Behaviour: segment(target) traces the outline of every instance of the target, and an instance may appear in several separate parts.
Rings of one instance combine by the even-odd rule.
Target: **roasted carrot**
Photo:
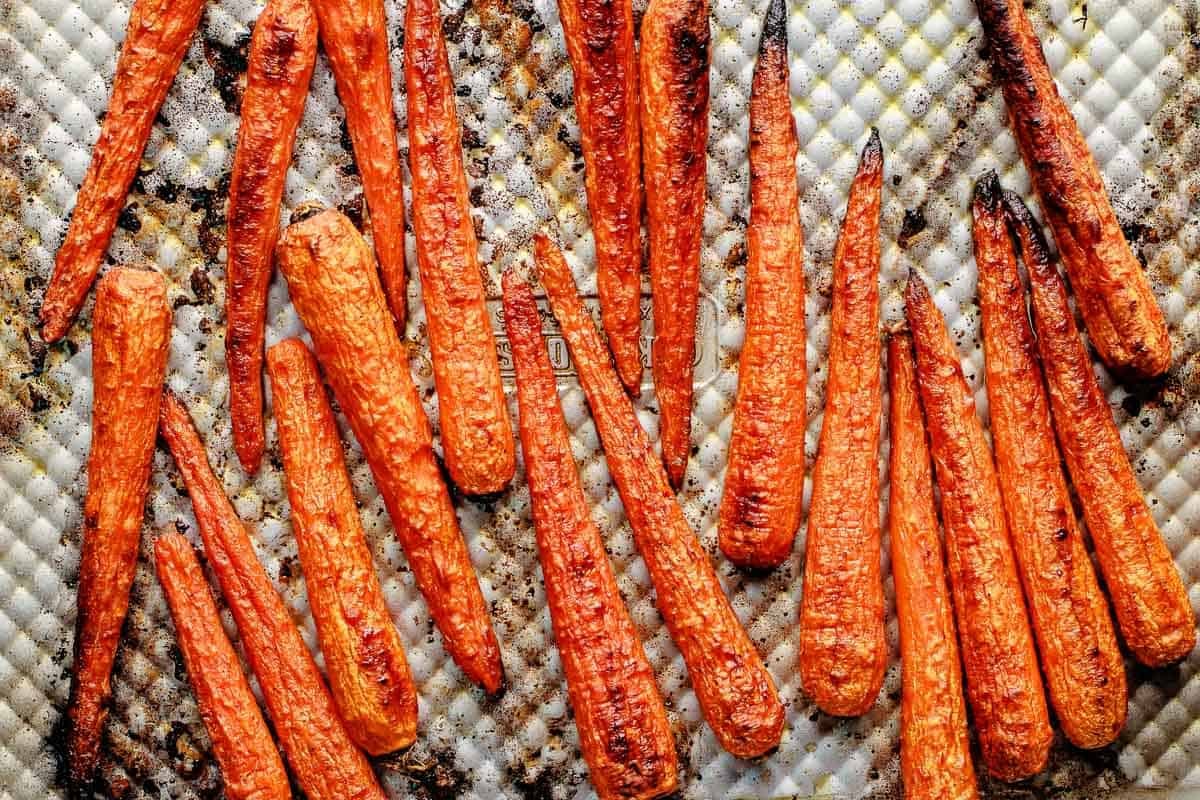
[[[683,657],[702,712],[723,748],[740,758],[762,755],[779,745],[784,719],[783,709],[769,673],[723,593],[709,557],[690,527],[672,493],[666,474],[621,385],[597,331],[583,307],[569,269],[558,247],[541,233],[534,238],[540,279],[566,340],[604,448],[608,464],[655,591],[658,609]]]
[[[156,117],[175,78],[205,7],[205,0],[135,0],[130,15],[126,35],[117,63],[112,92],[84,181],[78,193],[67,234],[56,255],[55,267],[40,310],[41,333],[44,340],[53,343],[65,334],[79,310],[100,267]]]
[[[363,451],[433,618],[443,635],[446,649],[468,677],[492,693],[499,689],[503,679],[500,652],[450,497],[434,455],[431,430],[409,372],[407,354],[387,320],[387,309],[369,248],[345,215],[327,210],[289,226],[277,249],[280,266],[288,281],[293,302],[313,341],[316,355]]]
[[[654,798],[677,789],[677,764],[674,743],[653,673],[621,597],[599,533],[592,520],[570,447],[569,434],[557,394],[555,378],[541,333],[541,319],[529,284],[510,271],[504,275],[505,323],[516,369],[519,424],[537,541],[557,647],[561,655],[583,754],[599,798]]]
[[[162,276],[154,272],[115,267],[99,281],[93,324],[93,398],[91,447],[87,466],[88,488],[84,506],[77,598],[78,607],[67,728],[68,779],[72,793],[87,795],[98,765],[101,738],[111,696],[111,673],[134,577],[169,344],[171,320]]]
[[[1015,231],[1029,276],[1037,341],[1048,386],[1053,421],[1125,642],[1137,660],[1148,666],[1163,666],[1189,655],[1196,642],[1195,618],[1190,600],[1169,551],[1161,537],[1131,467],[1105,397],[1101,391],[1067,303],[1065,288],[1051,259],[1038,225],[1019,198],[1006,192],[1004,200],[1009,220]]]
[[[940,492],[949,573],[962,649],[968,694],[985,764],[993,777],[1008,781],[1029,777],[1045,767],[1052,738],[1045,697],[993,461],[958,356],[941,315],[921,278],[911,273],[905,293],[907,316],[914,342],[920,390]]]
[[[1164,373],[1171,364],[1171,344],[1165,321],[1147,279],[1125,237],[1108,196],[1099,170],[1068,107],[1059,94],[1036,34],[1024,10],[1023,0],[976,0],[976,4],[989,46],[994,73],[1002,88],[1015,135],[1048,222],[1055,236],[1091,340],[1105,363],[1116,370],[1150,378]]]
[[[816,459],[806,541],[806,560],[800,618],[799,668],[803,689],[825,713],[854,717],[865,713],[874,703],[881,687],[887,663],[880,550],[878,451],[882,416],[878,279],[880,264],[879,224],[883,170],[882,146],[874,130],[865,148],[851,189],[842,229],[834,253],[829,364],[823,425]]]
[[[729,458],[719,518],[719,547],[737,565],[760,568],[777,566],[789,555],[800,520],[805,462],[806,347],[803,236],[799,218],[795,163],[799,147],[789,101],[785,3],[781,0],[772,0],[765,21],[750,97],[751,212],[747,232],[746,331],[740,359]]]
[[[640,62],[643,163],[650,248],[649,265],[653,298],[654,333],[651,366],[660,412],[660,440],[662,455],[672,487],[681,487],[689,455],[696,324],[700,282],[700,261],[706,193],[706,153],[709,100],[709,0],[650,0],[641,27]]]
[[[353,744],[314,661],[273,584],[259,563],[251,540],[209,464],[204,446],[182,401],[169,391],[162,402],[160,428],[189,494],[207,558],[236,623],[245,654],[255,674],[281,747],[301,789],[310,800],[383,799],[384,795],[363,753]]]
[[[640,348],[641,217],[643,204],[638,96],[638,71],[631,0],[559,0],[558,8],[574,79],[574,97],[585,167],[587,201],[595,243],[597,285],[602,321],[619,376],[627,391],[635,396],[640,393],[642,366]]]
[[[226,362],[229,375],[229,399],[234,448],[245,471],[251,475],[259,469],[265,445],[262,375],[266,302],[272,271],[272,256],[279,232],[280,203],[298,125],[303,112],[317,51],[317,22],[309,0],[269,0],[256,22],[251,40],[237,147],[234,157],[227,214]]]
[[[901,713],[901,770],[906,796],[934,800],[968,800],[979,797],[969,748],[966,705],[963,697],[961,667],[934,502],[931,465],[925,426],[919,401],[911,338],[906,334],[893,334],[888,339],[887,356],[890,399],[890,475],[889,530],[900,638],[902,690]]]
[[[289,339],[269,349],[267,364],[287,483],[293,529],[334,701],[353,741],[370,754],[383,754],[409,746],[416,739],[417,697],[400,637],[391,619],[365,539],[335,422],[313,358],[301,340]]]
[[[226,635],[210,590],[190,543],[178,533],[167,533],[156,539],[154,552],[156,567],[175,625],[176,636],[215,758],[221,770],[225,798],[232,800],[290,800],[292,793],[282,761],[233,648]]]
[[[1106,601],[1099,586],[1076,521],[1051,423],[1050,410],[1001,197],[1001,187],[993,171],[977,182],[973,204],[975,257],[978,271],[987,387],[996,468],[1016,560],[1025,590],[1050,700],[1069,741],[1088,750],[1110,744],[1124,726],[1127,699],[1124,666]]]

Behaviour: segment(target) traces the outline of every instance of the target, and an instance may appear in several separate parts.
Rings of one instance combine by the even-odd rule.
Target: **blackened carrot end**
[[[883,164],[883,149],[881,139],[877,128],[872,126],[870,136],[862,151],[858,171],[859,175],[875,172],[882,172]]]
[[[1018,242],[1023,260],[1031,275],[1045,275],[1047,270],[1052,270],[1053,266],[1048,245],[1041,227],[1026,204],[1019,195],[1009,189],[1002,192],[1002,200],[1010,228]]]
[[[995,170],[988,170],[979,177],[975,184],[973,198],[973,204],[977,214],[982,210],[992,215],[1001,208],[1003,191]]]
[[[770,0],[764,20],[760,48],[760,58],[768,52],[786,53],[787,47],[787,11],[786,0]]]

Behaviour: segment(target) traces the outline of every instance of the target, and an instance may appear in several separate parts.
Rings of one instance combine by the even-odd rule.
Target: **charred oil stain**
[[[412,785],[414,797],[424,800],[451,800],[462,796],[470,788],[467,776],[455,767],[455,759],[452,752],[435,752],[426,757],[410,752],[400,756],[378,761],[402,774]]]
[[[227,45],[220,41],[206,36],[201,40],[204,56],[214,73],[214,83],[227,111],[236,114],[239,110],[242,92],[244,88],[242,78],[247,68],[248,51],[250,40],[250,32],[237,37],[232,45]],[[202,22],[202,29],[206,28]]]
[[[903,249],[907,249],[913,241],[927,230],[928,226],[923,207],[905,210],[897,241],[898,245]]]
[[[342,203],[338,207],[338,211],[346,216],[361,233],[364,229],[364,208],[365,210],[364,198],[361,192],[355,194]]]

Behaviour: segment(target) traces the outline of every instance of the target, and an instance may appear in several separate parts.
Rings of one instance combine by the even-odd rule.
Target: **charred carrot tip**
[[[1005,190],[1002,195],[1004,207],[1011,226],[1027,235],[1018,238],[1018,246],[1023,246],[1022,255],[1028,269],[1039,271],[1052,268],[1049,247],[1043,231],[1030,210],[1019,195],[1010,190]]]
[[[974,204],[993,214],[1000,207],[1003,193],[997,174],[994,170],[986,170],[975,183],[973,198]]]
[[[883,148],[878,128],[872,127],[870,135],[862,151],[858,173],[863,174],[882,169],[883,163]]]
[[[771,48],[787,50],[787,15],[786,0],[770,0],[763,26],[760,52]]]

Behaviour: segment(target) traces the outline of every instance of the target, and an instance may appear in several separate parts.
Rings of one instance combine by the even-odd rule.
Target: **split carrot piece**
[[[267,364],[288,489],[292,523],[333,699],[352,739],[369,754],[380,755],[407,747],[415,741],[418,709],[416,693],[402,642],[389,613],[366,542],[336,427],[313,357],[300,339],[287,339],[268,350]]]
[[[851,188],[844,222],[834,253],[829,363],[824,418],[814,473],[806,543],[806,561],[800,617],[799,667],[803,689],[823,711],[840,717],[864,714],[876,701],[887,665],[884,598],[881,572],[878,455],[882,410],[878,282],[880,263],[879,223],[883,172],[883,151],[877,132],[872,131]]]
[[[708,134],[710,33],[708,0],[651,0],[642,21],[640,62],[643,163],[650,248],[649,265],[653,297],[654,334],[651,366],[660,412],[660,440],[663,459],[672,488],[682,486],[689,456],[696,327],[700,282],[700,262],[706,194],[706,147]]]
[[[992,776],[1008,782],[1028,777],[1045,768],[1052,738],[1044,692],[993,461],[959,358],[941,315],[921,278],[911,272],[905,294],[908,321],[914,342],[920,390],[940,492],[950,581],[959,629],[969,698],[985,764]]]
[[[175,78],[205,8],[204,0],[135,0],[130,14],[126,36],[118,58],[111,96],[84,180],[77,197],[67,234],[56,255],[55,267],[40,310],[41,334],[46,342],[55,342],[66,333],[84,301],[100,267],[156,117]]]
[[[799,147],[789,101],[785,1],[772,0],[765,21],[750,97],[751,220],[747,230],[746,331],[740,359],[729,458],[719,518],[719,544],[726,557],[739,566],[765,568],[778,566],[790,553],[800,520],[804,479],[807,376],[803,236],[799,218],[795,163]]]
[[[592,520],[570,447],[569,434],[558,398],[555,378],[541,333],[541,318],[528,282],[509,271],[503,276],[505,323],[516,369],[520,432],[538,546],[557,647],[561,655],[582,750],[599,798],[654,798],[673,792],[678,785],[675,746],[655,677],[621,597],[599,533]]]
[[[1053,431],[1047,397],[1001,197],[1001,187],[994,172],[988,172],[976,185],[973,204],[975,257],[978,269],[987,388],[996,468],[1019,572],[1024,586],[1050,699],[1067,738],[1078,747],[1092,749],[1112,743],[1125,723],[1127,697],[1124,665],[1108,608],[1077,525]]]
[[[282,761],[233,648],[226,635],[210,590],[190,543],[179,533],[166,533],[155,541],[155,564],[175,625],[176,635],[205,727],[222,775],[225,796],[231,800],[290,800],[292,793]]]
[[[1197,639],[1192,606],[1171,554],[1160,535],[1129,462],[1106,399],[1100,389],[1067,301],[1065,289],[1035,220],[1018,196],[1005,193],[1004,201],[1010,223],[1016,234],[1029,276],[1037,342],[1049,389],[1050,405],[1059,442],[1068,467],[1125,642],[1139,662],[1154,668],[1178,661],[1191,653]]]
[[[581,302],[569,268],[560,250],[543,234],[535,236],[537,266],[553,312],[562,329],[605,450],[608,464],[654,588],[658,608],[685,663],[703,714],[723,748],[740,759],[763,755],[779,745],[785,717],[773,681],[723,592],[708,555],[689,526],[671,490],[664,467],[658,459],[609,360],[607,350]]]
[[[413,223],[436,390],[445,463],[452,480],[465,495],[498,493],[511,481],[515,470],[515,443],[500,374],[499,362],[487,308],[462,154],[461,133],[455,105],[455,88],[444,41],[438,0],[409,0],[406,11],[404,48],[413,203]]]
[[[315,353],[365,455],[415,577],[444,640],[445,648],[467,676],[490,692],[498,692],[503,680],[500,652],[450,497],[434,455],[431,430],[409,372],[407,354],[387,320],[387,309],[369,248],[346,216],[326,210],[289,226],[277,249],[279,264],[289,284],[292,300],[313,341]]]
[[[159,425],[189,494],[209,564],[216,575],[227,604],[234,617],[245,654],[255,674],[284,753],[301,789],[310,800],[383,800],[384,795],[363,753],[353,744],[314,661],[279,594],[258,561],[253,544],[207,460],[207,455],[187,409],[179,398],[168,391],[163,401]]]
[[[265,446],[262,373],[267,295],[273,269],[272,256],[279,233],[280,203],[316,57],[318,23],[308,0],[268,0],[256,23],[251,40],[238,140],[232,171],[227,216],[226,362],[229,374],[229,398],[234,448],[245,471],[251,475],[259,469]]]
[[[1116,370],[1149,378],[1166,372],[1171,362],[1171,343],[1165,321],[1146,276],[1126,240],[1107,193],[1099,170],[1067,105],[1060,96],[1036,34],[1024,10],[1023,0],[977,0],[976,4],[989,45],[993,69],[1004,93],[1012,126],[1034,186],[1062,256],[1091,340],[1105,363]]]
[[[83,510],[82,540],[77,591],[78,606],[67,727],[67,777],[71,790],[85,795],[91,787],[99,761],[101,740],[111,694],[111,673],[134,579],[170,339],[171,315],[161,274],[120,267],[111,270],[99,281],[93,324],[93,385],[92,436],[87,468],[88,488]]]

